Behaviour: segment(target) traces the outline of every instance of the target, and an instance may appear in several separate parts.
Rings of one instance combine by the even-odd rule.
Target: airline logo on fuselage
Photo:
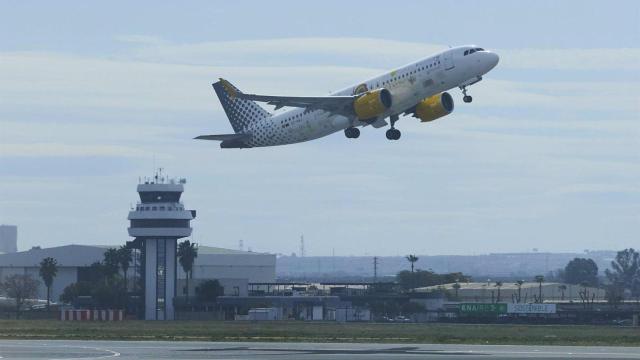
[[[366,84],[364,83],[355,87],[353,91],[352,95],[356,95],[364,93],[368,91],[370,91],[369,90]]]

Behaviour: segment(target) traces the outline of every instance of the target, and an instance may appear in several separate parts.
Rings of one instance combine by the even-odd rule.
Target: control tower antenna
[[[304,235],[301,235],[300,238],[300,256],[303,257],[305,256],[305,250],[304,239]]]
[[[239,249],[240,251],[244,251],[244,246],[243,241],[241,238],[239,241]]]

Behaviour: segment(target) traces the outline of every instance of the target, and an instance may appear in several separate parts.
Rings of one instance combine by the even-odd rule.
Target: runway
[[[0,340],[0,359],[54,359],[58,360],[97,359],[241,359],[301,359],[305,360],[328,359],[468,359],[578,359],[640,359],[640,348],[620,347],[533,346],[501,345],[379,344],[264,343],[182,342],[82,341],[18,340]]]

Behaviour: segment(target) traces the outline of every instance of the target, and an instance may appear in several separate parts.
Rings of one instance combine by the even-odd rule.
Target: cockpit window
[[[474,53],[478,51],[486,51],[482,48],[476,48],[472,49],[466,50],[465,49],[463,57]]]

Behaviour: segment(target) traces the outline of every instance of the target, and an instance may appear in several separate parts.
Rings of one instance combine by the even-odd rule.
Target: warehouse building
[[[549,282],[544,282],[541,284],[537,282],[523,282],[522,284],[510,283],[503,283],[499,286],[494,282],[460,282],[433,286],[416,288],[414,292],[419,293],[435,293],[444,291],[450,299],[462,302],[512,302],[525,303],[537,301],[537,297],[541,294],[544,301],[568,301],[581,302],[585,296],[594,301],[606,301],[605,290],[594,287],[585,287],[577,285]]]

